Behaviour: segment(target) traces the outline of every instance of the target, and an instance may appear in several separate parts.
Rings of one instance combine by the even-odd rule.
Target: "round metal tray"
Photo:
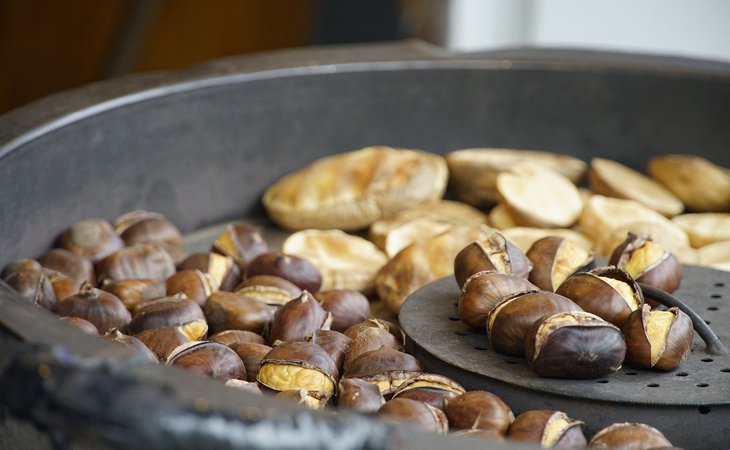
[[[727,448],[730,443],[730,355],[711,355],[706,351],[704,343],[696,333],[691,354],[679,369],[669,373],[635,369],[627,365],[615,373],[600,379],[582,380],[547,379],[538,377],[529,367],[524,358],[502,355],[492,349],[484,330],[473,329],[460,322],[456,307],[460,292],[452,276],[429,284],[411,295],[403,305],[399,316],[401,325],[409,337],[410,351],[423,362],[427,370],[444,374],[460,382],[468,389],[485,389],[501,396],[513,409],[516,414],[529,409],[557,409],[585,422],[586,433],[590,435],[612,422],[641,422],[650,424],[662,430],[674,445],[689,448]],[[730,344],[730,273],[685,265],[682,285],[675,295],[683,300],[709,323],[723,343]]]

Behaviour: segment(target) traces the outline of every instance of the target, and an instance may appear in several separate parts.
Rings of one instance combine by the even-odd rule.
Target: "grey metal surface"
[[[674,445],[688,448],[725,448],[730,445],[730,355],[717,356],[706,353],[704,343],[696,334],[690,355],[679,369],[670,373],[635,369],[627,365],[615,373],[599,379],[585,380],[548,379],[538,377],[529,367],[524,358],[502,355],[491,349],[485,330],[472,329],[460,322],[456,306],[460,292],[452,276],[430,284],[416,292],[404,304],[399,315],[401,325],[408,335],[413,353],[424,362],[429,370],[450,375],[470,389],[487,389],[499,395],[518,412],[528,409],[547,409],[560,407],[572,417],[584,420],[588,431],[592,433],[611,423],[635,420],[653,425],[663,431]],[[730,273],[685,265],[682,285],[675,294],[709,322],[723,343],[730,344]],[[687,423],[697,424],[687,428]]]
[[[648,59],[646,65],[561,60],[511,60],[507,55],[454,58],[420,42],[378,46],[356,46],[272,53],[249,58],[221,60],[186,71],[137,75],[100,83],[45,99],[0,117],[0,260],[0,266],[16,258],[37,256],[51,246],[56,235],[71,223],[86,216],[112,217],[134,208],[162,211],[187,233],[235,218],[262,217],[259,196],[274,179],[321,156],[374,144],[417,147],[441,153],[466,146],[505,146],[554,150],[587,158],[599,154],[640,168],[648,155],[670,152],[693,152],[730,166],[730,129],[725,125],[730,113],[730,69],[704,68],[702,63],[678,67]],[[26,355],[32,360],[59,346],[69,352],[78,369],[99,370],[98,358],[110,357],[108,346],[71,332],[23,302],[12,293],[0,289],[0,352],[6,360]],[[161,388],[178,408],[192,408],[201,396],[209,400],[210,412],[238,413],[238,406],[255,407],[264,414],[297,414],[301,408],[265,402],[168,368],[121,363],[110,375]],[[94,414],[69,401],[82,391],[39,392],[24,416],[39,426],[52,428],[60,416],[67,430],[87,422]],[[393,443],[400,448],[443,448],[443,441],[431,436],[417,435]],[[127,435],[133,440],[138,422],[120,420],[109,439]],[[78,415],[46,415],[49,403],[59,412],[84,412]],[[479,443],[451,440],[448,447],[476,447]],[[554,407],[570,406],[570,401],[555,396]],[[639,406],[623,419],[631,420],[639,415]],[[326,419],[313,413],[320,426],[327,426]],[[32,341],[18,347],[18,335]],[[39,379],[27,376],[28,388]]]

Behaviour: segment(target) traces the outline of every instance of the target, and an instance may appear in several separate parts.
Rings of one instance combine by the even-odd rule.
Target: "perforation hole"
[[[484,346],[475,346],[474,348],[477,350],[484,351],[488,350],[488,348]]]
[[[681,377],[685,377],[689,375],[688,373],[684,372],[680,372],[676,373],[676,376]]]
[[[451,321],[459,321],[460,319],[459,317],[455,316],[450,316],[447,318]]]
[[[645,386],[649,387],[654,388],[661,386],[657,383],[650,383]]]
[[[724,368],[720,370],[721,372],[726,373],[730,373],[730,368]]]
[[[703,388],[708,387],[709,387],[709,384],[705,383],[699,383],[695,386]]]
[[[703,414],[707,414],[711,412],[711,408],[708,406],[703,405],[698,408],[699,413],[705,415]]]
[[[701,361],[704,362],[712,362],[714,361],[713,358],[702,358]]]
[[[625,372],[626,375],[633,376],[638,375],[638,373],[636,372]]]
[[[715,306],[714,306],[707,307],[707,310],[712,311],[717,311],[718,309],[719,308]]]
[[[710,297],[714,299],[717,299],[722,298],[722,295],[720,294],[712,294]]]
[[[609,380],[605,379],[600,379],[595,382],[601,384],[605,384],[609,383]]]
[[[714,283],[714,286],[717,287],[724,287],[725,285],[725,283],[723,282],[718,282]]]

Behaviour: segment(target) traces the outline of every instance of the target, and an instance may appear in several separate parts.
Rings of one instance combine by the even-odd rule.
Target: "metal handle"
[[[714,355],[724,355],[730,353],[730,350],[723,344],[715,333],[699,315],[682,301],[666,292],[653,286],[642,283],[638,283],[642,290],[645,297],[651,298],[668,307],[676,307],[689,316],[693,324],[693,328],[700,336],[706,344],[707,352]]]

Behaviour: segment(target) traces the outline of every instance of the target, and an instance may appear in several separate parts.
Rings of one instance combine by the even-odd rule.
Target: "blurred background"
[[[524,46],[539,47],[559,47],[659,54],[730,61],[730,1],[723,0],[473,0],[163,0],[0,0],[0,114],[40,97],[97,80],[142,71],[166,70],[188,67],[210,59],[275,49],[330,44],[384,41],[417,38],[457,51],[477,51]]]

